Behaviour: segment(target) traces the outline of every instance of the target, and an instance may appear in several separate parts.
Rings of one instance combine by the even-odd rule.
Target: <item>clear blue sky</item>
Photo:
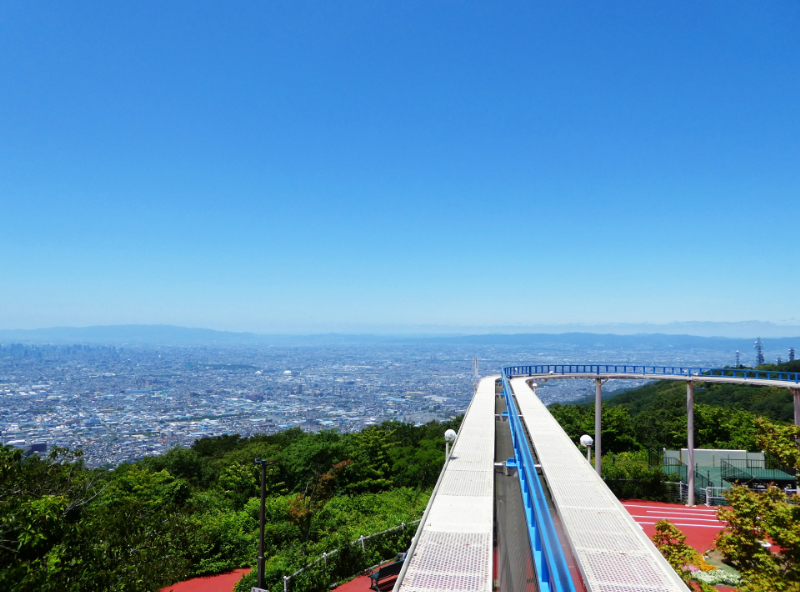
[[[0,5],[0,328],[130,323],[161,323],[268,332],[429,325],[478,325],[757,320],[797,324],[800,191],[800,2],[369,2],[5,2]]]

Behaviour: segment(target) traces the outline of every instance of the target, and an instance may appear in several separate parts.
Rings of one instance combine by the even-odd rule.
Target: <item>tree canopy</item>
[[[459,426],[461,418],[445,423],[432,423],[419,427],[392,421],[349,435],[330,430],[310,434],[298,429],[247,438],[224,436],[197,440],[191,448],[174,448],[159,457],[150,457],[109,470],[86,468],[79,453],[57,448],[47,457],[24,456],[20,450],[0,446],[0,589],[15,592],[35,591],[107,590],[149,592],[191,576],[212,574],[254,564],[256,556],[261,470],[253,463],[256,457],[274,461],[267,474],[266,548],[274,574],[302,565],[308,554],[319,554],[360,536],[419,518],[444,461],[444,431]]]

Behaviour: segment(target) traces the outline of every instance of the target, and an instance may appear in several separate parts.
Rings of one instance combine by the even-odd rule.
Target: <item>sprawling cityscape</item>
[[[198,438],[228,434],[253,435],[298,427],[309,432],[324,429],[355,431],[390,419],[417,424],[450,418],[464,412],[473,394],[473,358],[477,358],[480,376],[495,373],[504,362],[534,360],[540,363],[562,363],[607,360],[631,363],[727,364],[732,354],[713,350],[661,351],[593,351],[589,349],[541,351],[511,346],[477,346],[421,342],[399,344],[359,344],[288,346],[246,345],[161,347],[137,345],[0,345],[0,435],[3,443],[42,451],[55,445],[82,450],[88,466],[110,466],[163,452],[173,446],[189,446]],[[539,390],[546,403],[574,401],[594,391],[588,381],[555,381]],[[633,381],[620,384],[609,383],[606,392],[637,386]]]

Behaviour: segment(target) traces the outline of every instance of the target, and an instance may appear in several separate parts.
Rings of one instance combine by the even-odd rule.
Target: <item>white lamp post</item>
[[[581,445],[587,448],[587,461],[591,462],[591,448],[593,444],[593,439],[591,436],[584,434],[586,435],[581,436],[580,441]]]
[[[448,429],[444,435],[446,446],[446,457],[445,462],[449,461],[450,453],[450,444],[455,442],[457,434],[454,430]]]

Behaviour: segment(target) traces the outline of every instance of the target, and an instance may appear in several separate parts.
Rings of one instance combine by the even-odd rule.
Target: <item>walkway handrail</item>
[[[713,377],[740,379],[744,381],[751,380],[766,380],[786,383],[785,386],[800,386],[800,373],[734,368],[687,367],[679,366],[653,366],[622,364],[557,364],[553,365],[533,365],[511,366],[503,368],[503,376],[566,375],[584,375],[588,378],[604,375],[617,374],[651,376],[655,379],[668,377],[688,380],[693,378],[699,381],[704,377],[715,378]]]
[[[507,406],[513,444],[525,511],[527,528],[535,565],[536,576],[539,582],[539,589],[555,592],[575,592],[575,587],[570,574],[568,564],[552,518],[518,411],[505,369],[502,374],[503,392]]]
[[[307,564],[290,575],[290,576],[283,576],[284,590],[288,591],[291,580],[302,574],[323,561],[327,562],[328,559],[340,552],[343,547],[340,547],[328,552],[325,552],[313,561]],[[352,546],[360,543],[363,550],[365,542],[377,536],[390,533],[399,530],[405,530],[407,527],[419,524],[423,519],[418,519],[407,523],[403,522],[399,526],[370,534],[366,536],[362,535],[357,539],[347,544],[346,546]]]

